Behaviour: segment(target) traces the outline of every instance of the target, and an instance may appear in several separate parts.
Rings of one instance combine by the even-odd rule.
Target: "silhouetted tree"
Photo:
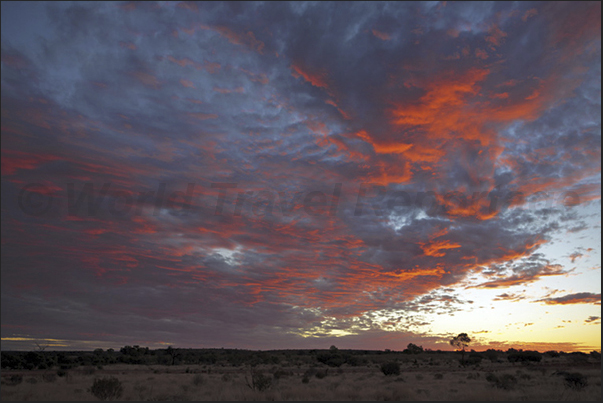
[[[175,365],[176,358],[179,358],[180,354],[181,355],[179,351],[171,346],[168,346],[167,350],[166,351],[168,355],[169,355],[171,359],[171,364],[169,365]]]
[[[409,343],[406,350],[403,352],[406,352],[410,354],[419,354],[423,352],[424,350],[422,346],[418,346],[412,343]]]
[[[468,347],[471,342],[471,340],[469,336],[465,333],[462,333],[457,336],[453,338],[449,342],[451,346],[456,347],[456,348],[461,350],[462,357],[461,361],[464,366],[464,356],[466,347]]]

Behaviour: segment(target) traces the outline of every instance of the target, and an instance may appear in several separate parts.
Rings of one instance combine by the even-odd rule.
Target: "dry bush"
[[[491,383],[493,387],[506,390],[510,390],[514,389],[517,384],[517,378],[510,374],[502,374],[498,376],[491,373],[486,376],[486,380]]]
[[[21,384],[23,381],[23,377],[22,375],[14,374],[16,375],[11,375],[6,382],[7,385],[14,386]]]
[[[115,400],[120,398],[123,392],[123,387],[121,382],[117,378],[113,377],[107,377],[105,378],[99,378],[95,379],[91,387],[89,388],[89,392],[96,397],[101,400]]]
[[[202,385],[204,382],[204,378],[202,375],[198,374],[194,376],[192,381],[193,385],[198,386]]]
[[[293,372],[291,371],[287,371],[283,369],[278,369],[274,371],[273,376],[275,380],[288,377],[293,375]]]
[[[321,379],[325,378],[328,374],[328,369],[326,370],[317,370],[315,374],[315,377],[319,379]]]
[[[255,391],[264,391],[268,389],[272,386],[272,378],[253,368],[251,368],[249,372],[250,372],[249,377],[245,376],[246,383],[249,388]]]
[[[576,373],[569,373],[564,376],[564,383],[566,387],[576,390],[581,390],[588,386],[588,377],[580,373],[574,372]]]
[[[46,373],[42,375],[42,380],[45,382],[51,383],[56,381],[57,379],[57,375],[54,373]]]
[[[96,371],[95,368],[91,367],[87,367],[83,369],[82,372],[83,375],[94,375]]]
[[[386,362],[381,365],[381,371],[382,371],[384,375],[388,376],[395,375],[399,375],[400,373],[400,365],[396,362],[390,361],[392,362]]]

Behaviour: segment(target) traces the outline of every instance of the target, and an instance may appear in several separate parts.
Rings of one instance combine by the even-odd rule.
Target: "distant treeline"
[[[99,348],[93,351],[68,351],[64,352],[50,351],[9,351],[1,352],[1,369],[57,369],[66,370],[82,366],[92,366],[99,367],[114,364],[153,365],[222,365],[227,366],[283,364],[291,365],[322,364],[332,367],[338,367],[344,365],[355,366],[378,364],[389,361],[412,362],[423,365],[435,365],[436,361],[447,359],[455,360],[459,353],[439,350],[426,350],[411,343],[404,351],[378,350],[341,350],[332,345],[330,349],[320,350],[281,350],[261,351],[234,349],[193,349],[169,347],[165,349],[152,349],[136,345],[123,347],[118,351],[111,349],[104,350]],[[544,357],[555,358],[566,356],[577,362],[584,361],[600,360],[600,353],[595,351],[589,354],[578,352],[567,353],[555,351],[540,352],[510,349],[506,351],[490,349],[482,352],[471,350],[462,365],[479,365],[484,359],[493,362],[509,362],[513,363],[540,362]]]

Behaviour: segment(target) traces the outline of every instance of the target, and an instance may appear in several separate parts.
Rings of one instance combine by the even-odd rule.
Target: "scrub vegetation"
[[[600,353],[567,353],[552,351],[543,353],[510,349],[506,351],[497,350],[457,352],[423,350],[420,346],[410,345],[403,351],[340,350],[333,346],[327,350],[289,350],[259,351],[224,349],[184,349],[174,348],[153,350],[137,346],[127,346],[118,351],[98,349],[92,352],[2,352],[2,400],[142,400],[146,401],[195,400],[601,400],[601,368]]]

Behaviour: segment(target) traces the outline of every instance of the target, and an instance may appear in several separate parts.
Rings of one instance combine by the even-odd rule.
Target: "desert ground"
[[[482,360],[478,365],[460,365],[457,355],[438,355],[420,354],[415,356],[378,357],[382,363],[378,359],[353,366],[345,363],[336,367],[309,360],[284,360],[277,364],[233,365],[222,362],[194,365],[158,365],[114,364],[99,366],[80,366],[68,370],[46,369],[21,370],[5,368],[2,372],[2,401],[17,401],[100,400],[91,390],[94,380],[116,378],[121,386],[119,396],[100,396],[108,400],[182,401],[231,400],[426,400],[601,400],[601,362],[591,358],[576,360],[573,356],[547,357],[536,363],[511,363],[506,360]],[[397,362],[400,373],[384,375],[383,362]],[[578,383],[571,383],[572,374],[580,374]]]

